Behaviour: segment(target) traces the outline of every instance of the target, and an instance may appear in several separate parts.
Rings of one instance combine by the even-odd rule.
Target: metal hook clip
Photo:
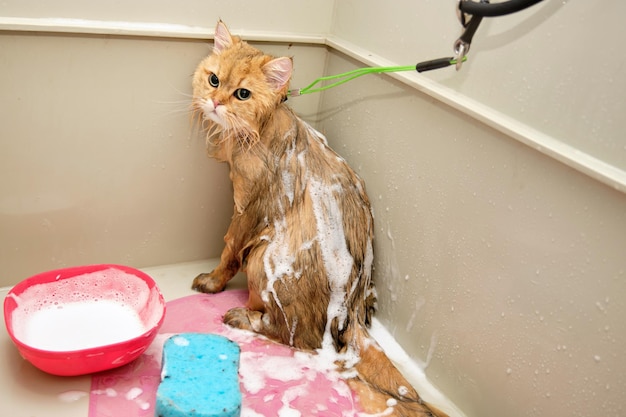
[[[464,28],[463,34],[455,41],[453,49],[455,54],[456,66],[456,70],[459,71],[461,67],[465,57],[469,51],[472,39],[479,25],[482,20],[482,16],[478,16],[472,15],[468,20],[468,15],[463,12],[461,5],[462,1],[470,1],[468,0],[458,0],[457,15],[461,24]],[[481,2],[487,2],[489,1],[481,0]]]
[[[455,43],[453,48],[455,55],[454,59],[456,63],[455,66],[456,71],[459,71],[461,69],[462,63],[469,50],[470,45],[458,39]]]

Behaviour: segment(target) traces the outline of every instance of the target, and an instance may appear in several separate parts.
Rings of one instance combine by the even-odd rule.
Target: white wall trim
[[[197,39],[213,39],[214,33],[214,28],[155,22],[109,21],[81,19],[53,18],[34,18],[0,17],[0,30],[11,31],[87,34],[99,34],[119,36],[157,37],[168,38]],[[314,34],[302,34],[287,32],[238,31],[237,34],[250,41],[279,42],[305,44],[325,44],[326,40],[325,36]]]
[[[526,145],[619,191],[626,193],[626,171],[620,169],[580,150],[497,111],[451,89],[441,85],[418,73],[386,73],[395,79],[428,95]],[[109,35],[122,36],[157,37],[191,39],[213,39],[213,28],[153,22],[106,21],[78,19],[0,17],[0,30],[9,31],[18,31]],[[369,66],[386,66],[405,65],[408,63],[395,63],[376,55],[365,49],[332,35],[253,31],[247,32],[241,31],[237,34],[250,41],[325,45]]]

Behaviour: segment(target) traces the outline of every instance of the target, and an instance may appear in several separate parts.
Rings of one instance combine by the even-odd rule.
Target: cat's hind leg
[[[293,344],[293,337],[287,325],[289,312],[285,310],[275,288],[279,286],[280,280],[268,284],[263,257],[267,246],[263,240],[255,247],[248,251],[244,264],[244,271],[247,275],[249,298],[245,307],[237,307],[230,310],[224,315],[224,323],[234,327],[255,332],[284,344]]]
[[[265,269],[268,260],[264,258],[267,243],[263,241],[255,248],[250,251],[245,263],[245,271],[248,277],[249,299],[245,308],[240,307],[229,310],[224,317],[224,322],[231,326],[252,331],[283,344],[307,350],[320,348],[326,322],[326,308],[328,304],[328,295],[313,278],[319,274],[312,269],[298,277],[288,274],[281,276],[274,275],[272,279],[268,279]]]
[[[236,328],[253,331],[262,334],[264,326],[263,323],[263,312],[253,310],[243,307],[237,307],[229,310],[224,317],[224,323]]]
[[[248,277],[249,298],[246,307],[238,307],[230,309],[224,316],[224,323],[236,328],[253,331],[257,333],[263,334],[267,333],[263,320],[263,313],[265,309],[265,305],[258,291],[258,280]],[[249,269],[246,267],[246,273],[249,273]],[[267,318],[264,320],[267,322]]]
[[[303,348],[307,346],[297,346],[294,339],[294,334],[295,326],[287,326],[288,320],[288,316],[271,308],[265,312],[244,307],[236,307],[227,311],[223,320],[225,324],[240,329],[252,331],[283,344]],[[296,325],[297,319],[294,323]]]

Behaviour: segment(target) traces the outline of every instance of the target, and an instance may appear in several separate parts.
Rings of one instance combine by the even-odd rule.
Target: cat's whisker
[[[203,122],[203,126],[206,131],[206,139],[207,145],[218,146],[224,142],[228,138],[223,132],[223,128],[218,124],[204,118]],[[208,124],[208,127],[205,126]]]
[[[167,117],[172,116],[170,117],[175,117],[183,115],[185,116],[189,116],[189,111],[187,108],[186,110],[182,109],[169,109],[171,110],[166,110],[161,112],[157,112],[158,117]]]
[[[193,93],[191,92],[186,92],[176,87],[170,83],[169,86],[174,91],[179,95],[185,97],[189,98],[193,98]]]
[[[203,126],[203,122],[204,116],[202,110],[197,107],[193,106],[191,110],[190,117],[190,124],[195,124],[196,126],[205,127]]]
[[[194,111],[189,116],[189,126],[190,130],[196,134],[203,132],[206,130],[203,124],[203,122],[201,116],[198,112]]]
[[[202,108],[204,99],[194,98],[192,101],[192,119],[198,120],[202,129],[206,131],[207,139],[207,143],[216,146],[227,144],[231,147],[237,144],[242,152],[249,152],[259,140],[259,134],[255,130],[251,128],[247,122],[236,115],[228,112],[221,116],[225,118],[225,127],[219,124],[206,117]]]
[[[246,153],[250,151],[260,140],[258,132],[250,127],[248,123],[240,118],[230,114],[228,114],[228,123],[229,127],[228,132],[228,136],[232,138],[232,140],[238,144],[242,152]]]
[[[188,115],[190,110],[194,107],[190,100],[177,100],[175,101],[155,101],[154,103],[162,107],[163,111],[158,112],[160,117],[166,117],[183,115]]]
[[[184,100],[160,100],[154,101],[158,104],[165,104],[169,105],[174,104],[178,105],[179,104],[185,104],[188,108],[188,106],[192,105],[193,101],[188,99]]]

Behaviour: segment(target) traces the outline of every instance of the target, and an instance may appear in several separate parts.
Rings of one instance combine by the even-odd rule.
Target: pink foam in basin
[[[240,384],[243,396],[242,417],[274,416],[357,416],[361,410],[355,395],[337,373],[315,355],[294,350],[248,332],[230,328],[222,323],[223,314],[230,308],[244,305],[248,297],[247,291],[237,290],[210,295],[200,294],[178,299],[167,303],[167,315],[158,335],[146,352],[135,361],[123,367],[93,375],[90,396],[89,417],[153,417],[157,386],[160,382],[162,343],[173,334],[184,332],[202,332],[220,334],[238,343],[241,349],[240,373]]]

